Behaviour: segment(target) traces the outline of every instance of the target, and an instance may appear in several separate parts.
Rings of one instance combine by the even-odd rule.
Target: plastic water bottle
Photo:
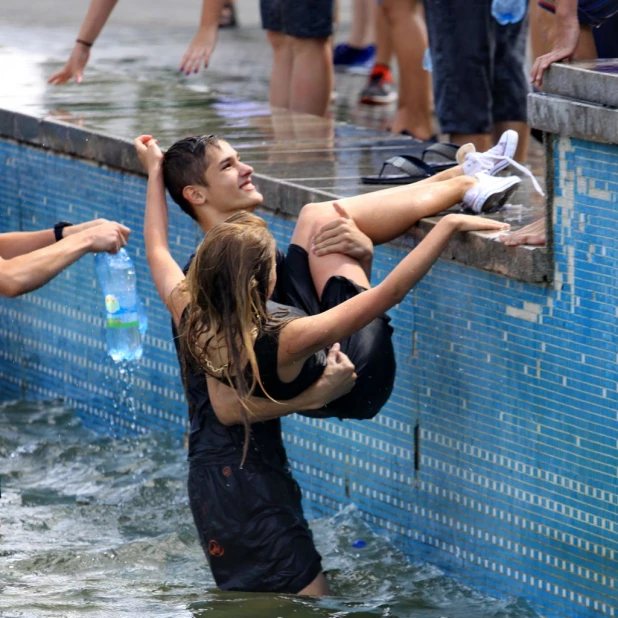
[[[527,8],[528,3],[527,0],[492,0],[491,11],[492,15],[500,25],[504,25],[512,23],[518,23],[524,18]]]
[[[125,361],[135,361],[141,358],[143,351],[140,329],[140,303],[136,287],[136,274],[131,258],[125,250],[121,249],[117,254],[100,253],[95,256],[95,266],[105,300],[106,316],[106,338],[108,353],[116,362]]]
[[[430,72],[432,72],[433,68],[432,63],[432,59],[431,55],[430,48],[426,48],[422,61],[422,67],[425,71]]]

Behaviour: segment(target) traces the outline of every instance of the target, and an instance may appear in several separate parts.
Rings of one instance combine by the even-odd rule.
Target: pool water
[[[334,517],[313,521],[312,527],[336,596],[325,599],[301,598],[287,595],[218,592],[194,532],[185,485],[186,453],[162,434],[119,440],[97,434],[84,427],[77,416],[59,402],[35,403],[19,402],[0,405],[0,469],[2,488],[0,503],[0,613],[4,618],[23,617],[183,617],[260,617],[331,618],[380,616],[432,618],[483,617],[520,618],[536,615],[522,601],[490,599],[474,592],[429,564],[413,564],[384,538],[373,533],[356,516],[353,506]]]

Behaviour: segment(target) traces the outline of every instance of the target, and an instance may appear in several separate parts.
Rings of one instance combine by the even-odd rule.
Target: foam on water
[[[492,600],[466,588],[431,565],[410,563],[387,539],[372,532],[355,513],[353,505],[336,516],[311,522],[336,597],[309,600],[292,596],[218,592],[195,534],[186,492],[186,454],[162,434],[122,440],[97,435],[83,427],[76,416],[56,401],[47,404],[11,403],[0,406],[0,471],[2,478],[0,553],[2,564],[0,583],[0,615],[9,618],[20,616],[53,617],[177,617],[230,618],[239,616],[312,618],[379,617],[459,618],[463,616],[513,618],[535,616],[522,602]]]

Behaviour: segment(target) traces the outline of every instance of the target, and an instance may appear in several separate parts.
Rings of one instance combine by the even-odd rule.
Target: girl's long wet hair
[[[184,285],[189,297],[189,305],[180,335],[186,354],[207,374],[219,379],[225,379],[237,394],[240,401],[245,429],[245,443],[243,451],[243,464],[247,456],[250,434],[247,400],[253,392],[257,383],[263,389],[254,348],[255,335],[266,328],[269,321],[266,305],[269,295],[275,252],[275,242],[262,219],[249,213],[241,212],[230,217],[210,230],[201,244],[187,274]],[[216,349],[226,350],[227,363],[222,364],[212,356]]]

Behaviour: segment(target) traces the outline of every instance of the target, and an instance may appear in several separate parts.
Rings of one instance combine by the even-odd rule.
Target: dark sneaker
[[[382,65],[376,65],[370,74],[367,86],[360,92],[360,102],[366,104],[380,105],[385,104],[389,104],[397,99],[397,94],[390,69]]]
[[[352,47],[344,43],[336,46],[333,53],[333,64],[337,70],[359,73],[358,72],[367,74],[370,70],[375,58],[375,46],[371,45],[364,48],[358,48]]]

